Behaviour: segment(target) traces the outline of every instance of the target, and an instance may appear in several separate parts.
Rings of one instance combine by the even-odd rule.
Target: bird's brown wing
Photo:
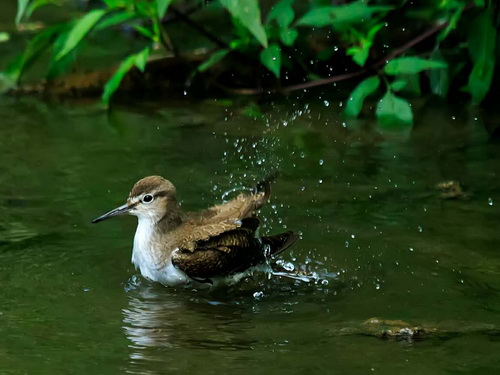
[[[192,220],[201,224],[214,224],[231,221],[237,221],[254,216],[255,212],[268,202],[271,192],[271,183],[277,176],[276,172],[269,175],[263,180],[257,184],[251,194],[241,194],[232,200],[223,204],[214,206],[206,210],[196,213],[189,214]]]
[[[265,261],[265,257],[262,244],[258,239],[254,237],[254,229],[247,227],[241,227],[221,234],[204,241],[198,241],[194,250],[180,248],[172,254],[172,261],[173,265],[183,271],[190,277],[197,280],[209,280],[214,277],[219,276],[228,276],[238,272],[242,272],[249,268]]]
[[[237,229],[243,229],[242,233],[249,233],[253,236],[259,225],[259,220],[255,217],[250,218],[245,218],[241,220],[234,220],[232,219],[224,221],[203,223],[196,222],[194,221],[186,222],[171,234],[171,238],[177,238],[175,242],[175,247],[181,249],[189,251],[193,251],[198,247],[200,243],[221,235],[227,232],[233,231]]]
[[[223,204],[214,206],[204,211],[198,212],[187,213],[183,224],[177,229],[178,248],[193,251],[196,246],[196,241],[204,241],[228,231],[246,226],[241,223],[251,220],[257,220],[255,217],[256,211],[264,205],[268,201],[270,194],[270,179],[266,179],[258,185],[254,192],[250,194],[241,194],[234,199]]]
[[[206,210],[195,214],[196,220],[202,223],[208,224],[229,221],[237,221],[251,216],[260,208],[265,204],[268,198],[263,191],[259,193],[251,194],[247,195],[241,194],[232,200],[223,204],[214,206]]]

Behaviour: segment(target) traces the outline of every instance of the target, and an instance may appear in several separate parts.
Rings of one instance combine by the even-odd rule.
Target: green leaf
[[[456,29],[458,23],[461,18],[463,11],[465,7],[465,4],[461,4],[455,11],[450,19],[449,18],[448,24],[444,30],[440,32],[440,33],[437,38],[438,42],[442,42],[449,34],[452,30]]]
[[[377,106],[376,114],[378,118],[381,123],[386,125],[403,124],[411,124],[413,121],[413,113],[410,104],[404,99],[398,97],[393,94],[388,90],[384,96],[379,102]]]
[[[2,43],[6,42],[10,40],[10,34],[6,32],[0,32],[0,43]]]
[[[358,41],[359,45],[351,47],[346,51],[347,55],[351,55],[354,62],[361,66],[364,66],[369,55],[370,48],[372,47],[375,36],[377,33],[384,25],[380,23],[380,24],[373,25],[365,36],[359,33],[353,29],[349,30],[359,39]]]
[[[298,36],[298,31],[295,29],[281,29],[280,32],[280,38],[284,45],[288,46],[292,46],[295,42],[295,41]]]
[[[394,81],[390,84],[390,86],[391,90],[397,92],[402,90],[408,85],[408,81],[405,79],[398,79]]]
[[[28,68],[32,66],[37,59],[45,52],[49,49],[54,39],[66,26],[65,24],[58,24],[44,30],[33,38],[28,44],[23,53],[16,58],[13,62],[9,64],[5,72],[11,79],[17,82]]]
[[[101,19],[107,12],[106,10],[92,10],[76,22],[74,26],[70,31],[65,42],[63,47],[60,52],[55,56],[56,60],[59,60],[76,47],[81,41]]]
[[[293,11],[292,5],[294,0],[282,0],[274,5],[269,13],[267,20],[267,23],[275,19],[282,30],[283,29],[287,29],[290,24],[293,20],[295,16],[294,9]]]
[[[154,33],[154,32],[147,28],[139,25],[133,25],[133,28],[141,34],[147,38],[153,40],[153,41],[157,41],[157,39]]]
[[[221,4],[229,11],[231,15],[235,18],[252,33],[262,46],[266,48],[268,47],[268,40],[263,26],[261,20],[260,10],[258,0],[245,0],[244,2],[237,0],[220,0]]]
[[[472,104],[478,104],[484,99],[490,88],[495,68],[495,54],[496,32],[493,22],[491,9],[488,8],[482,12],[471,22],[468,32],[468,45],[469,53],[474,65],[469,77],[468,84],[464,89],[472,95]]]
[[[157,15],[159,19],[162,19],[164,16],[172,0],[156,0],[157,4]]]
[[[319,8],[312,9],[303,16],[297,23],[297,25],[318,27],[322,27],[330,25],[333,23],[333,16],[332,11],[333,7],[317,7]]]
[[[390,75],[409,74],[415,74],[425,70],[434,69],[438,69],[447,68],[447,63],[440,61],[435,61],[423,59],[416,57],[402,57],[400,58],[396,58],[390,61],[384,68],[385,73]]]
[[[73,25],[71,23],[66,25],[64,29],[60,30],[52,45],[52,55],[50,61],[49,69],[47,75],[47,79],[51,80],[55,78],[68,70],[69,66],[73,63],[76,58],[77,52],[81,44],[80,44],[69,53],[62,58],[58,60],[55,57],[62,49],[70,31]]]
[[[60,5],[60,2],[57,0],[32,0],[29,5],[24,15],[25,18],[29,19],[34,11],[39,8],[45,5],[52,4],[56,5]]]
[[[7,74],[0,72],[0,94],[2,94],[6,93],[12,89],[16,87],[16,82]]]
[[[135,65],[138,69],[140,71],[143,73],[145,70],[151,48],[152,47],[148,46],[141,51],[136,55]]]
[[[129,55],[119,66],[115,72],[105,85],[102,97],[102,102],[107,105],[111,97],[116,91],[119,88],[120,84],[127,73],[137,64],[138,56],[145,51],[138,52],[140,53]]]
[[[272,44],[267,48],[260,52],[260,59],[264,66],[265,66],[278,78],[280,77],[281,59],[281,50],[277,44]]]
[[[197,70],[200,72],[206,71],[209,68],[224,58],[229,52],[229,50],[225,49],[218,51],[214,53],[204,62],[198,66]]]
[[[357,117],[361,111],[364,101],[367,97],[375,92],[378,88],[380,84],[380,79],[377,75],[366,79],[361,82],[352,92],[349,98],[345,109],[344,114],[350,117]]]
[[[126,7],[128,4],[129,0],[102,0],[106,5],[109,9],[120,8]]]
[[[15,21],[16,25],[18,25],[21,21],[26,11],[29,4],[30,0],[18,0],[18,6]]]
[[[369,52],[371,45],[365,44],[364,43],[361,47],[357,46],[350,47],[346,52],[346,54],[352,56],[353,61],[357,64],[361,66],[364,66],[369,54]]]
[[[450,83],[450,79],[453,75],[453,71],[460,65],[458,64],[454,64],[448,69],[435,69],[431,70],[429,74],[430,88],[433,94],[442,97],[446,97],[449,87]],[[443,55],[439,49],[436,49],[432,55],[433,60],[444,60]]]
[[[300,19],[297,24],[306,26],[321,27],[332,25],[339,30],[343,29],[350,24],[365,22],[370,19],[373,13],[390,11],[393,7],[385,6],[368,6],[363,2],[359,1],[345,5],[319,7],[311,10]]]
[[[126,12],[120,11],[122,12],[117,12],[106,17],[101,20],[95,27],[96,30],[100,30],[108,28],[136,18],[136,15],[132,13]]]

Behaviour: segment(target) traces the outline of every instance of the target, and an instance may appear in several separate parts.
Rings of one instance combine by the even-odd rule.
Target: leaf
[[[116,91],[119,88],[120,84],[127,73],[136,65],[139,69],[144,68],[143,62],[147,60],[147,56],[149,53],[150,46],[135,54],[129,55],[119,66],[115,72],[105,85],[102,97],[102,102],[107,105],[108,105],[111,97]]]
[[[45,5],[52,4],[56,5],[60,5],[58,0],[30,0],[30,3],[24,15],[25,18],[29,19],[34,11],[39,8]]]
[[[258,40],[260,44],[266,48],[268,47],[268,40],[263,26],[261,22],[261,18],[259,4],[257,0],[245,0],[244,2],[236,0],[220,0],[221,4],[229,11],[232,16],[242,23],[254,36]]]
[[[366,36],[361,35],[355,31],[355,35],[358,35],[359,41],[359,46],[354,46],[349,48],[346,53],[352,56],[354,62],[361,66],[364,66],[369,55],[369,52],[376,34],[384,25],[380,23],[375,25],[371,27]]]
[[[69,66],[73,63],[76,57],[76,53],[80,44],[74,49],[69,53],[59,60],[55,59],[55,57],[62,49],[70,31],[72,26],[72,23],[66,25],[66,27],[58,32],[58,35],[52,45],[52,54],[50,62],[49,69],[47,75],[47,79],[51,80],[59,76],[63,73],[68,70]]]
[[[456,29],[457,25],[461,18],[463,11],[465,8],[465,4],[460,4],[457,8],[450,19],[449,18],[448,24],[443,31],[440,32],[437,38],[437,42],[442,42],[449,34],[449,33],[455,29]]]
[[[338,30],[343,29],[350,24],[365,22],[370,19],[373,13],[389,11],[393,7],[385,6],[369,6],[362,2],[359,1],[345,5],[319,7],[311,10],[300,19],[297,24],[307,26],[322,27],[332,25]]]
[[[16,25],[18,25],[21,21],[26,11],[29,4],[30,0],[18,0],[18,6],[15,21]]]
[[[281,50],[277,44],[272,44],[267,48],[260,52],[260,59],[264,66],[265,66],[278,78],[280,77],[281,59]]]
[[[164,17],[167,10],[172,0],[156,0],[157,4],[157,15],[160,20]]]
[[[214,53],[204,62],[198,66],[197,70],[200,72],[206,71],[209,68],[224,58],[229,52],[229,50],[225,49],[218,51]]]
[[[0,94],[2,94],[6,93],[12,89],[16,87],[16,82],[7,74],[0,72]]]
[[[495,67],[495,54],[496,30],[493,24],[492,14],[490,9],[486,9],[473,19],[468,30],[468,44],[469,54],[474,64],[473,68],[469,76],[468,84],[464,89],[472,95],[472,104],[479,104],[484,98],[490,89]]]
[[[283,44],[287,46],[292,46],[295,42],[295,41],[298,36],[298,31],[295,29],[283,29],[281,30],[280,31],[280,38]]]
[[[391,125],[399,123],[406,124],[411,124],[413,121],[413,113],[410,104],[404,99],[398,97],[391,93],[391,91],[387,91],[387,92],[384,96],[379,102],[377,106],[376,114],[378,118],[381,123],[387,125]]]
[[[371,46],[371,45],[365,44],[361,46],[362,47],[356,46],[350,47],[346,52],[346,54],[352,56],[353,61],[357,64],[363,67],[364,66],[369,54],[369,50]]]
[[[147,64],[149,55],[150,53],[151,47],[148,46],[138,53],[136,56],[135,64],[139,71],[144,72]]]
[[[293,20],[295,15],[293,8],[292,9],[293,0],[282,0],[274,5],[269,13],[267,20],[267,23],[275,19],[282,30],[283,29],[287,29],[290,24]]]
[[[136,18],[136,15],[132,13],[126,12],[117,12],[115,13],[110,15],[102,19],[101,20],[95,27],[96,30],[100,30],[108,28]]]
[[[430,88],[433,94],[437,95],[441,97],[446,97],[448,92],[450,83],[450,79],[452,75],[452,71],[458,66],[455,64],[449,69],[435,69],[431,70],[429,74]],[[443,55],[440,50],[436,50],[432,55],[433,59],[437,59],[442,60],[444,59]]]
[[[408,81],[405,79],[398,79],[394,81],[390,84],[390,86],[391,90],[397,92],[402,90],[408,85]]]
[[[0,43],[2,43],[6,42],[10,40],[10,34],[6,32],[0,32]]]
[[[92,10],[76,22],[74,26],[68,34],[67,38],[61,51],[56,55],[55,59],[59,60],[76,47],[80,42],[91,30],[100,20],[107,12],[106,10]]]
[[[327,26],[332,24],[333,20],[332,7],[319,7],[314,9],[313,9],[306,13],[297,23],[297,25],[318,27],[322,27]]]
[[[57,34],[63,30],[67,26],[64,24],[58,24],[44,30],[33,38],[28,44],[23,53],[16,58],[13,62],[9,64],[5,72],[11,79],[17,82],[26,70],[33,65],[33,64],[50,46]]]
[[[350,117],[357,117],[361,111],[364,101],[367,97],[375,92],[378,88],[380,84],[380,79],[377,75],[366,79],[361,82],[352,92],[349,98],[345,109],[344,114]]]
[[[158,41],[155,39],[157,39],[154,33],[154,32],[147,28],[139,25],[133,25],[133,28],[141,34],[147,38],[148,38],[154,41]]]
[[[423,59],[416,57],[402,57],[400,58],[396,58],[390,61],[384,68],[384,72],[391,75],[408,74],[415,74],[425,70],[434,69],[438,69],[447,68],[447,63],[440,61],[435,61]]]

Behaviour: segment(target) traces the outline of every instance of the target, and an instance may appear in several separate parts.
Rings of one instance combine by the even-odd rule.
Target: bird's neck
[[[180,208],[177,202],[170,202],[176,204],[169,204],[164,215],[159,218],[147,216],[142,216],[138,218],[138,224],[134,239],[134,245],[132,257],[132,262],[142,271],[143,267],[150,268],[159,268],[165,265],[170,258],[173,249],[170,243],[169,237],[169,233],[179,226],[182,222],[182,218]]]

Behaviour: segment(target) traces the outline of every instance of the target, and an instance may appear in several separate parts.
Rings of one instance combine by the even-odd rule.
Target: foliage
[[[283,91],[328,84],[345,78],[332,77],[325,67],[339,66],[339,73],[349,70],[354,72],[363,79],[350,94],[344,113],[350,117],[359,117],[366,97],[382,94],[375,112],[381,122],[388,125],[396,123],[411,124],[413,117],[411,106],[406,98],[412,93],[420,93],[420,82],[428,76],[430,90],[440,95],[447,95],[451,87],[462,86],[462,90],[470,95],[472,104],[480,104],[490,90],[496,66],[497,29],[500,18],[499,7],[493,0],[455,0],[414,2],[407,0],[355,0],[333,5],[331,1],[319,0],[304,2],[297,0],[278,0],[270,6],[267,2],[254,0],[213,0],[206,3],[199,0],[100,0],[101,6],[86,13],[77,19],[54,25],[42,31],[31,40],[21,55],[3,74],[13,81],[19,81],[28,68],[40,59],[47,49],[52,49],[48,78],[55,77],[74,61],[84,40],[93,34],[120,25],[127,25],[144,38],[146,45],[142,50],[126,57],[105,86],[102,98],[106,105],[130,69],[146,70],[146,60],[154,48],[175,53],[175,41],[171,41],[162,21],[170,10],[174,16],[180,12],[174,7],[191,5],[212,13],[223,22],[229,16],[232,22],[230,31],[224,37],[212,35],[210,42],[216,41],[216,48],[196,70],[197,74],[206,74],[215,65],[223,66],[230,58],[254,68],[260,66],[271,74],[266,76],[266,91],[279,91],[288,76],[294,77],[296,83]],[[59,0],[18,0],[17,24],[28,19],[35,10],[48,4],[57,4]],[[406,30],[406,24],[414,38],[401,41],[398,29]],[[324,37],[318,45],[312,46],[312,40],[318,33]],[[422,33],[421,24],[426,28]]]

